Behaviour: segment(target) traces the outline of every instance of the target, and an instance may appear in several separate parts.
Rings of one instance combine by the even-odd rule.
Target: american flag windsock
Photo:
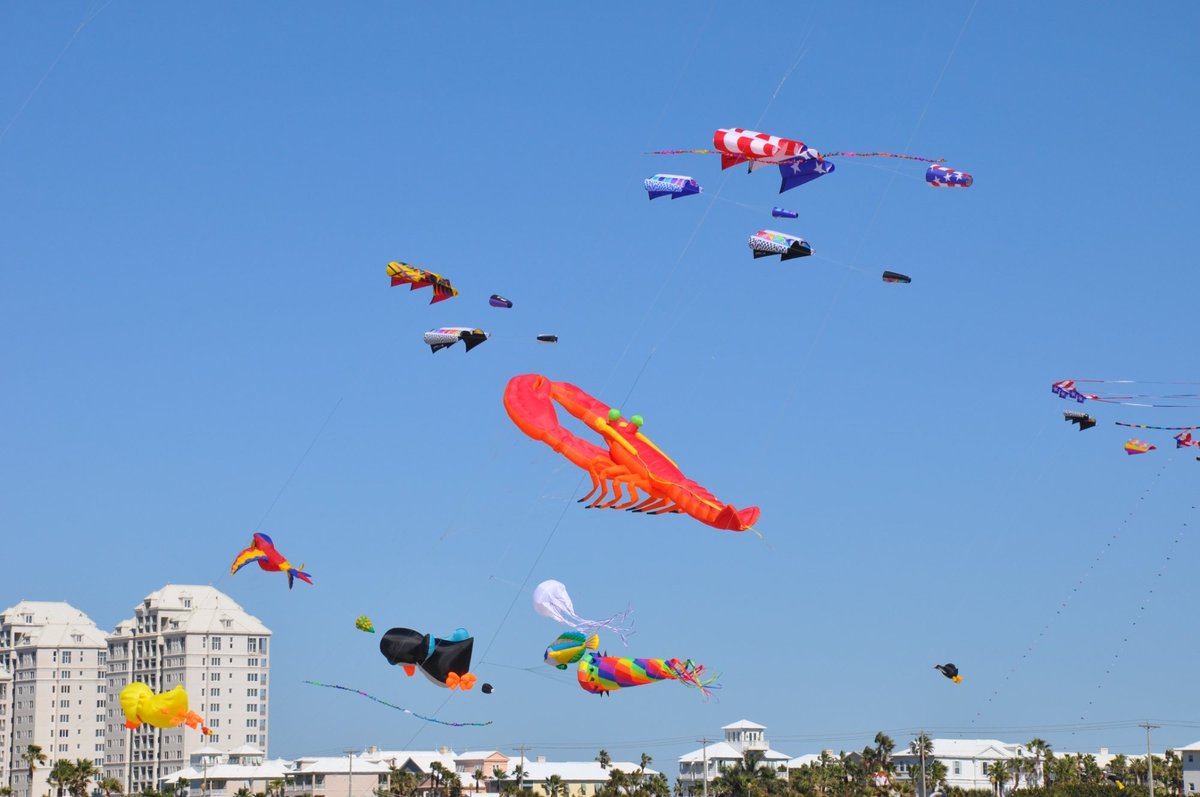
[[[722,155],[722,169],[750,160],[777,163],[800,156],[820,158],[819,154],[814,150],[809,149],[801,142],[739,128],[721,128],[714,133],[714,146]]]
[[[970,174],[938,165],[932,165],[927,169],[926,180],[932,187],[970,187],[973,182],[973,178]]]

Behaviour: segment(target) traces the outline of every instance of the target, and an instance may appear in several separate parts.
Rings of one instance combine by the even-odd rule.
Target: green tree
[[[55,788],[56,797],[63,797],[65,792],[68,790],[74,771],[74,767],[70,760],[66,759],[55,760],[47,777],[48,783]]]
[[[1035,766],[1035,783],[1044,787],[1047,785],[1044,766],[1046,761],[1054,756],[1053,755],[1050,744],[1039,737],[1035,737],[1027,742],[1025,746],[1032,752]]]
[[[248,787],[241,787],[234,793],[234,797],[253,797],[253,794]]]
[[[931,792],[939,790],[945,792],[947,785],[946,780],[949,773],[945,764],[938,760],[934,760],[927,764],[926,781]]]
[[[543,784],[547,797],[563,797],[566,793],[566,785],[560,775],[552,774],[544,780]]]
[[[419,783],[418,777],[413,773],[397,767],[393,759],[389,764],[386,786],[374,789],[376,797],[411,797],[416,794]]]
[[[918,771],[911,774],[911,779],[920,785],[919,797],[924,797],[928,794],[930,781],[928,764],[933,755],[933,743],[928,735],[921,733],[909,743],[909,753],[918,757]]]
[[[481,791],[480,785],[485,776],[485,774],[482,768],[476,768],[473,772],[472,776],[475,783],[475,792],[477,793]]]
[[[756,771],[763,758],[763,752],[755,750],[743,752],[743,757],[732,766],[722,768],[720,773],[713,781],[713,791],[717,797],[761,797],[761,788],[757,782]]]
[[[102,774],[96,767],[92,759],[77,759],[72,766],[71,774],[68,784],[68,788],[73,797],[86,797],[91,790],[92,781],[99,779]]]
[[[513,779],[515,782],[515,788],[518,793],[522,791],[524,787],[524,779],[528,776],[528,772],[522,765],[518,764],[518,766],[514,768],[512,775]]]
[[[646,780],[643,790],[648,797],[670,797],[671,793],[671,789],[670,784],[666,776],[662,773],[655,773]]]
[[[430,767],[430,779],[432,787],[432,792],[435,797],[438,793],[439,789],[445,781],[448,771],[441,762],[434,761]]]
[[[1009,777],[1009,768],[1003,760],[999,760],[988,763],[988,778],[995,788],[995,794],[999,797],[1003,797],[1004,790],[1004,786],[1007,782]]]
[[[26,748],[21,754],[20,759],[27,765],[28,782],[30,790],[30,795],[32,795],[34,773],[37,766],[44,766],[48,761],[48,757],[43,751],[42,746],[30,744]]]
[[[497,783],[497,789],[498,793],[504,793],[506,789],[504,789],[507,778],[506,770],[500,766],[493,766],[492,771],[492,777]]]
[[[607,750],[601,749],[594,760],[598,762],[603,770],[607,770],[611,763],[611,758]]]
[[[123,795],[123,786],[120,779],[108,777],[100,780],[98,786],[102,793],[107,797],[111,797],[114,795]]]

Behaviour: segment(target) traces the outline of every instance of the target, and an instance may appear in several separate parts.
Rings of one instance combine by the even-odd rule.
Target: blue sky
[[[1142,749],[1138,718],[1183,719],[1200,713],[1187,651],[1199,463],[1160,432],[1152,455],[1127,458],[1115,422],[1200,425],[1200,411],[1098,407],[1101,426],[1082,434],[1065,424],[1049,383],[1063,377],[1196,381],[1188,356],[1200,279],[1192,265],[1197,6],[1184,2],[1127,10],[1082,3],[806,4],[772,20],[716,3],[609,4],[604,7],[285,3],[152,6],[92,1],[0,6],[0,222],[2,382],[0,526],[22,553],[7,566],[0,602],[67,599],[109,629],[163,583],[212,583],[273,628],[271,754],[310,754],[357,746],[531,747],[553,758],[654,755],[661,765],[743,716],[765,724],[778,750],[860,749],[878,729],[1052,741],[1057,749]],[[507,378],[529,371],[568,381],[646,421],[645,432],[693,478],[730,503],[763,507],[759,538],[716,531],[688,519],[581,510],[580,472],[510,423],[500,401]],[[565,582],[584,616],[636,608],[630,655],[693,657],[723,675],[713,702],[668,683],[595,698],[540,660],[560,628],[529,608],[531,586],[548,577]],[[827,150],[910,150],[975,174],[971,190],[931,190],[917,162],[839,160],[837,173],[779,197],[775,173],[721,172],[714,156],[645,156],[649,149],[706,147],[721,126],[755,127]],[[388,667],[352,619],[366,612],[380,625],[476,635],[476,671],[497,694],[446,694]],[[227,568],[259,522],[288,557],[307,564],[317,584],[287,591],[281,577]],[[387,261],[400,259],[450,276],[462,295],[443,304],[386,284]],[[486,729],[441,729],[352,697],[302,685],[307,678],[355,686],[422,713],[495,723]],[[745,237],[764,226],[804,235],[819,256],[785,263],[750,259]],[[439,325],[483,326],[494,337],[466,357],[459,346],[431,357],[420,333]],[[640,180],[659,170],[696,176],[704,195],[647,203]],[[1187,744],[1200,730],[1168,723],[1155,742]],[[930,666],[954,660],[967,680],[953,687]],[[880,283],[883,268],[913,275],[908,287]],[[770,219],[772,204],[799,210],[794,222]],[[511,312],[486,305],[494,291],[515,301]],[[541,331],[561,336],[554,348],[533,342]]]

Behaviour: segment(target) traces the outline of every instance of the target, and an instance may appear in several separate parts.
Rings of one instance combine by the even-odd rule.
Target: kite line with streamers
[[[819,158],[821,159],[832,157],[884,157],[916,161],[928,163],[945,163],[945,158],[930,158],[919,156],[886,152],[866,152],[839,151],[826,153]],[[700,148],[702,149],[676,149],[656,150],[643,153],[649,155],[671,155],[688,154],[719,155],[726,154],[714,149]]]
[[[1139,424],[1121,422],[1117,421],[1114,425],[1130,428],[1134,428],[1169,431],[1189,431],[1200,430],[1200,426],[1162,426]]]
[[[441,720],[430,716],[426,716],[383,700],[368,693],[354,688],[311,680],[305,680],[304,683],[315,686],[340,690],[357,694],[375,702],[418,718],[425,721],[453,727],[482,727],[491,725],[493,721],[475,722],[457,722]]]

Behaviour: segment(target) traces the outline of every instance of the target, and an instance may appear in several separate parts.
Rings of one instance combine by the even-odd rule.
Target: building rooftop
[[[180,585],[168,584],[146,596],[134,611],[164,613],[168,615],[159,626],[160,633],[209,633],[213,632],[269,636],[271,632],[259,619],[249,614],[235,601],[227,595],[213,587],[205,585]],[[119,622],[113,635],[129,633],[136,625],[136,619]]]
[[[1027,754],[1023,744],[1008,743],[993,739],[931,739],[934,757],[943,758],[988,759],[1005,759]],[[893,757],[916,758],[906,745],[894,751]]]
[[[743,719],[722,727],[722,730],[735,730],[740,729],[765,730],[766,726],[744,719]]]
[[[104,647],[104,635],[86,614],[65,602],[22,601],[0,613],[0,624],[28,628],[22,632],[19,644],[14,638],[14,643],[23,646],[46,647]]]
[[[706,748],[701,748],[685,754],[678,759],[680,763],[695,762],[702,762],[706,756],[710,760],[741,760],[744,754],[742,750],[724,741],[709,744]],[[788,762],[792,756],[770,749],[754,751],[762,753],[764,762]]]

